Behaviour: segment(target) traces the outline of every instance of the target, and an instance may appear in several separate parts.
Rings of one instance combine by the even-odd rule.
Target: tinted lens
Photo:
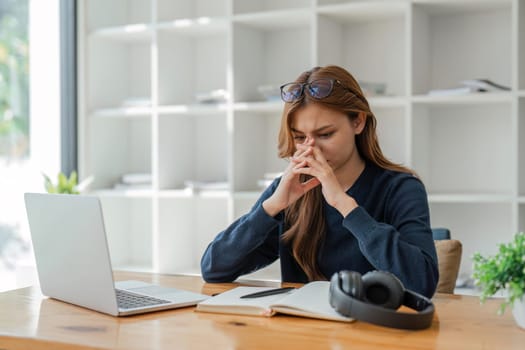
[[[287,102],[291,102],[299,98],[302,94],[303,85],[302,84],[294,83],[290,83],[282,86],[281,87],[281,97],[283,101]]]
[[[325,79],[319,79],[321,80],[316,80],[308,84],[308,91],[311,96],[317,99],[321,99],[326,97],[331,93],[333,86],[333,80]]]

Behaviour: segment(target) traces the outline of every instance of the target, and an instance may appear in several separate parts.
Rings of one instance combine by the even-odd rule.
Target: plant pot
[[[516,322],[518,326],[524,329],[525,329],[525,297],[523,297],[519,300],[516,300],[513,305],[512,309],[512,313]]]

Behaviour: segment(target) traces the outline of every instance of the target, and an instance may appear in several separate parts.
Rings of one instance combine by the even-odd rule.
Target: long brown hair
[[[290,158],[296,150],[293,136],[291,130],[294,115],[297,110],[311,103],[316,103],[343,113],[352,121],[359,117],[364,117],[365,125],[361,133],[355,137],[356,148],[360,156],[366,161],[385,169],[414,174],[413,170],[392,162],[384,156],[379,145],[376,132],[376,119],[357,81],[348,71],[338,66],[326,66],[324,67],[316,67],[301,74],[294,82],[301,83],[309,82],[322,78],[334,79],[336,82],[330,95],[322,99],[314,99],[305,92],[302,97],[290,103],[286,103],[283,112],[278,142],[278,149],[280,158]],[[328,279],[321,272],[317,263],[317,257],[319,249],[323,242],[325,234],[325,222],[321,186],[317,186],[299,199],[285,210],[285,220],[287,224],[287,228],[282,238],[284,242],[291,245],[293,256],[306,274],[309,280]]]

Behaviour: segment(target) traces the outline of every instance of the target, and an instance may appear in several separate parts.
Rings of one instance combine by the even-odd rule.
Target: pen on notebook
[[[262,291],[241,296],[240,298],[255,298],[273,295],[278,294],[285,293],[294,289],[296,289],[293,287],[286,287],[282,288],[279,288]]]

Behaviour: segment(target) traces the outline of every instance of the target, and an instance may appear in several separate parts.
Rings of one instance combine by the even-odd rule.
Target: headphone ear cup
[[[362,281],[363,297],[366,302],[391,309],[398,309],[403,303],[405,289],[400,280],[394,275],[385,271],[371,271],[362,276]]]
[[[344,270],[344,271],[339,272],[339,275],[341,284],[341,288],[344,293],[350,296],[359,300],[363,300],[364,296],[363,283],[361,274],[357,272]]]

